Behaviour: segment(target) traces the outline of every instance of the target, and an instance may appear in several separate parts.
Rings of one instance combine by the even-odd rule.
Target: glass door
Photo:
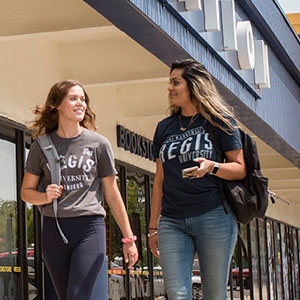
[[[14,300],[18,299],[17,278],[21,270],[17,262],[18,253],[17,242],[17,206],[16,183],[16,147],[14,142],[0,138],[0,219],[0,270],[1,268],[0,277],[0,299],[7,299]]]
[[[147,257],[146,234],[145,202],[145,181],[144,174],[138,172],[132,169],[127,168],[127,178],[126,182],[127,192],[128,210],[128,214],[132,228],[134,233],[137,237],[136,243],[139,251],[139,260],[133,269],[130,270],[130,285],[131,295],[132,299],[143,299],[148,296],[146,292],[146,286],[148,282],[148,266]]]

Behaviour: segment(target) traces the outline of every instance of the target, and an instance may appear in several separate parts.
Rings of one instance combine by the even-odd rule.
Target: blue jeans
[[[181,219],[171,218],[162,216],[160,220],[158,242],[160,254],[160,261],[163,273],[165,286],[169,300],[192,300],[192,268],[195,252],[197,252],[199,261],[204,300],[226,300],[226,295],[229,267],[237,236],[237,223],[235,217],[228,206],[228,214],[225,213],[222,205],[213,210],[198,216]]]

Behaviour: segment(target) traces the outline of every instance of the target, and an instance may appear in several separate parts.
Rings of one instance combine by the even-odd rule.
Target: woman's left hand
[[[210,172],[213,166],[214,162],[210,160],[208,160],[202,157],[194,159],[195,162],[199,163],[199,168],[194,171],[195,177],[200,178],[201,178],[206,174]]]
[[[225,152],[226,162],[218,163],[219,167],[218,171],[214,175],[227,180],[239,180],[243,179],[246,175],[246,167],[244,159],[243,150],[241,149],[234,150]],[[206,174],[211,172],[213,168],[215,162],[201,157],[193,160],[198,163],[199,163],[199,167],[190,175],[197,178],[202,178]]]
[[[138,251],[135,242],[131,242],[133,243],[125,244],[124,242],[123,247],[123,252],[125,260],[125,263],[129,263],[128,266],[129,269],[131,267],[137,262],[138,258]]]

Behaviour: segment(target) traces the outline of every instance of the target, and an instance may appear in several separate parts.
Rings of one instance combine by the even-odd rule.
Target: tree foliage
[[[0,203],[0,252],[10,250],[17,247],[17,218],[16,201],[10,200],[2,200],[1,198]]]

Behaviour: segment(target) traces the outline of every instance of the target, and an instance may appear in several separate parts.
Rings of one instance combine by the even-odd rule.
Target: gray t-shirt
[[[105,210],[101,204],[102,200],[102,189],[101,178],[116,174],[113,153],[109,142],[105,137],[84,128],[79,135],[73,138],[60,138],[54,130],[50,135],[59,155],[62,156],[61,174],[63,190],[62,195],[58,200],[58,217],[62,218],[83,216],[90,215],[101,215],[105,216]],[[51,177],[49,167],[45,156],[35,140],[31,146],[26,165],[26,171],[38,176],[43,176],[46,186],[51,183]],[[43,206],[42,212],[44,216],[54,217],[53,208],[52,204],[48,204]]]

